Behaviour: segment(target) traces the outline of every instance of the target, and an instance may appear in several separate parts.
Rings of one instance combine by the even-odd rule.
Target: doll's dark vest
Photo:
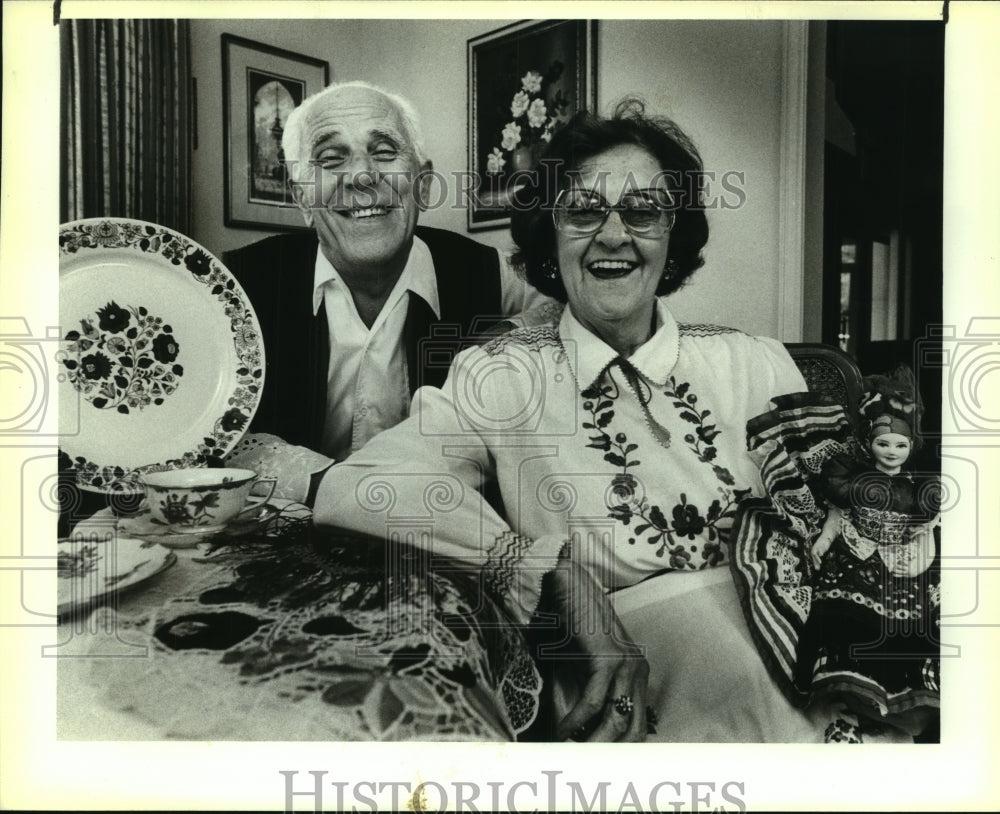
[[[327,376],[330,349],[326,313],[322,304],[315,316],[312,310],[314,270],[319,242],[314,232],[274,236],[225,254],[223,261],[247,293],[258,319],[266,354],[265,387],[249,431],[273,433],[294,444],[317,448],[321,436],[327,402]],[[459,348],[469,344],[474,334],[495,324],[502,314],[499,259],[497,251],[456,233],[418,226],[415,234],[428,245],[434,266],[441,310],[440,320],[420,297],[411,295],[404,330],[411,394],[418,386],[441,386],[446,378],[449,362]]]

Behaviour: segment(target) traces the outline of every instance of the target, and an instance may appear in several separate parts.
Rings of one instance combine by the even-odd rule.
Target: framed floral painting
[[[308,96],[323,89],[329,82],[329,64],[324,61],[232,35],[222,34],[224,155],[226,167],[224,215],[226,226],[253,228],[295,230],[307,228],[286,184],[281,139],[287,115]]]
[[[468,203],[468,227],[470,231],[506,227],[509,223],[509,201],[527,172],[531,170],[552,134],[578,110],[596,105],[596,21],[550,20],[546,21],[522,21],[468,40],[469,169],[474,180]]]

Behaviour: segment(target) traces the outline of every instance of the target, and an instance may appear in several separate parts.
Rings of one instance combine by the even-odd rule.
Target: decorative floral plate
[[[91,491],[142,492],[136,477],[144,470],[199,466],[226,455],[242,437],[257,408],[264,381],[264,350],[256,316],[247,297],[231,273],[211,254],[189,238],[165,227],[127,219],[88,219],[60,226],[60,320],[64,344],[60,354],[60,424],[63,449],[72,460],[78,487]]]
[[[111,534],[86,534],[76,533],[68,540],[58,542],[58,615],[63,616],[79,608],[87,607],[113,593],[134,586],[171,567],[177,560],[176,554],[154,543]]]

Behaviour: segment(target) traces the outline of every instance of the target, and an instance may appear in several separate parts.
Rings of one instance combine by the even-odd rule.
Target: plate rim
[[[147,573],[135,577],[130,581],[123,583],[119,582],[85,598],[64,602],[59,601],[58,592],[58,584],[61,580],[57,577],[56,615],[60,618],[72,615],[82,609],[92,608],[98,605],[110,594],[116,591],[124,592],[132,589],[174,566],[178,560],[177,553],[157,543],[133,537],[117,536],[116,541],[118,545],[124,540],[140,544],[139,548],[148,547],[166,552],[161,561]],[[57,555],[59,546],[74,541],[70,540],[60,540],[57,546]],[[109,541],[101,541],[94,544],[103,547],[107,545]]]
[[[144,472],[207,466],[211,459],[220,460],[233,449],[244,436],[259,408],[266,376],[266,354],[258,318],[249,297],[235,276],[218,257],[192,238],[173,228],[140,219],[117,217],[95,217],[68,221],[59,225],[60,281],[66,259],[84,256],[84,252],[97,250],[111,252],[122,250],[140,251],[148,257],[164,264],[163,269],[187,270],[189,276],[207,286],[207,279],[224,278],[225,290],[214,296],[220,303],[220,316],[225,313],[221,298],[230,291],[229,301],[236,300],[239,304],[239,316],[229,315],[229,331],[233,335],[237,361],[244,363],[236,370],[247,369],[244,380],[228,393],[230,399],[239,393],[242,397],[240,404],[215,419],[216,425],[193,449],[178,450],[175,456],[129,468],[113,461],[91,461],[81,455],[72,455],[73,439],[83,435],[70,436],[60,442],[61,450],[67,454],[69,470],[73,472],[76,487],[87,492],[109,495],[138,495],[144,493],[136,478]],[[179,258],[193,256],[200,251],[207,261],[207,270],[199,273]],[[168,245],[176,240],[177,250],[169,260],[160,250],[161,243],[151,244],[150,239],[169,235]],[[245,416],[240,427],[228,430],[223,422],[234,410],[241,415],[230,420],[237,421]],[[94,236],[96,227],[112,224],[114,239],[108,234]],[[71,236],[87,236],[89,242],[72,241]],[[215,289],[206,289],[206,294],[211,297]]]

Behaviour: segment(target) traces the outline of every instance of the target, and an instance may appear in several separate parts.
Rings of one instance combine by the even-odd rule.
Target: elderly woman
[[[580,113],[551,138],[535,183],[518,193],[511,226],[520,264],[530,283],[567,304],[557,321],[548,326],[518,329],[456,356],[444,388],[418,390],[410,419],[377,437],[348,461],[332,468],[318,487],[315,520],[387,536],[410,529],[436,555],[463,560],[482,569],[485,587],[501,597],[519,624],[551,625],[554,613],[568,633],[558,656],[575,652],[577,659],[555,658],[557,723],[551,737],[639,741],[648,736],[677,741],[821,741],[828,722],[793,709],[771,681],[750,639],[727,567],[727,535],[741,498],[762,493],[758,469],[746,452],[746,422],[769,408],[771,398],[807,387],[781,343],[713,325],[678,324],[666,301],[700,265],[709,227],[696,195],[701,162],[693,145],[674,123],[647,117],[640,103],[628,100],[608,119]],[[482,485],[492,477],[498,482],[502,514],[480,496]]]

